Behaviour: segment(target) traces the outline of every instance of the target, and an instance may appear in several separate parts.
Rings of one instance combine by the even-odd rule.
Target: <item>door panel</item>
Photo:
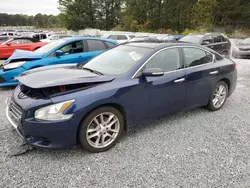
[[[207,104],[213,88],[218,79],[219,75],[219,67],[218,67],[215,62],[214,64],[208,64],[203,66],[191,68],[186,70],[186,83],[187,91],[186,89],[187,99],[187,108],[193,108],[206,105]]]
[[[155,77],[147,78],[147,82],[146,82],[144,87],[145,91],[146,94],[147,92],[148,106],[148,111],[147,111],[149,116],[152,116],[152,118],[158,117],[166,115],[182,110],[185,106],[185,101],[186,97],[185,92],[185,80],[179,82],[175,82],[177,81],[185,78],[185,71],[182,70],[174,72],[168,73],[161,77]]]
[[[138,122],[144,119],[152,119],[170,114],[179,111],[185,107],[185,101],[186,97],[185,90],[185,72],[183,69],[183,62],[181,58],[179,48],[173,48],[165,49],[158,52],[154,55],[152,57],[143,68],[142,70],[149,68],[158,68],[165,72],[164,76],[154,77],[139,77],[140,85],[142,85],[143,91],[140,95],[141,98],[146,100],[140,102],[144,105],[148,106],[142,110],[146,113],[144,113],[140,116],[136,117]]]
[[[212,54],[209,53],[200,49],[194,48],[190,48],[184,47],[186,48],[183,48],[184,57],[186,65],[187,68],[185,69],[186,73],[186,94],[187,98],[186,107],[189,108],[193,108],[206,105],[208,101],[212,91],[213,87],[217,81],[220,73],[220,69],[219,65],[215,62],[215,63],[212,62],[213,58]]]

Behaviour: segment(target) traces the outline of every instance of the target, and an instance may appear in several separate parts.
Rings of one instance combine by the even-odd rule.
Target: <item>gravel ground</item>
[[[238,67],[238,85],[236,91],[227,101],[223,109],[217,112],[210,112],[202,108],[177,114],[173,116],[161,119],[136,129],[126,134],[118,144],[112,149],[104,153],[92,154],[85,152],[78,148],[67,150],[33,150],[25,154],[14,157],[9,157],[8,155],[11,148],[20,144],[20,140],[11,129],[9,124],[4,115],[4,99],[11,94],[11,88],[5,89],[0,89],[0,123],[0,174],[2,179],[0,182],[0,187],[61,187],[112,187],[116,188],[131,187],[235,187],[250,187],[250,145],[249,141],[250,137],[250,82],[248,81],[250,77],[250,60],[236,60]]]

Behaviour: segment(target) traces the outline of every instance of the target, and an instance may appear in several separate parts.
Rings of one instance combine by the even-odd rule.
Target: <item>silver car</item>
[[[235,58],[250,58],[250,38],[246,38],[246,39],[239,41],[235,47],[233,49],[232,56]]]

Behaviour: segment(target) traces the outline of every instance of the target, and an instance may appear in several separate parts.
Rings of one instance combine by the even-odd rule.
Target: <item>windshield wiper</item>
[[[87,70],[98,75],[104,75],[104,74],[98,71],[90,69],[90,68],[81,67],[82,70]]]

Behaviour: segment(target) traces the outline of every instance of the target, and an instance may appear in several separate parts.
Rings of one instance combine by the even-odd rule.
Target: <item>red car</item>
[[[24,50],[33,51],[43,46],[48,43],[41,42],[38,40],[33,38],[25,37],[20,37],[18,38],[14,38],[10,39],[5,42],[0,44],[0,59],[5,59],[9,58],[16,49]]]

